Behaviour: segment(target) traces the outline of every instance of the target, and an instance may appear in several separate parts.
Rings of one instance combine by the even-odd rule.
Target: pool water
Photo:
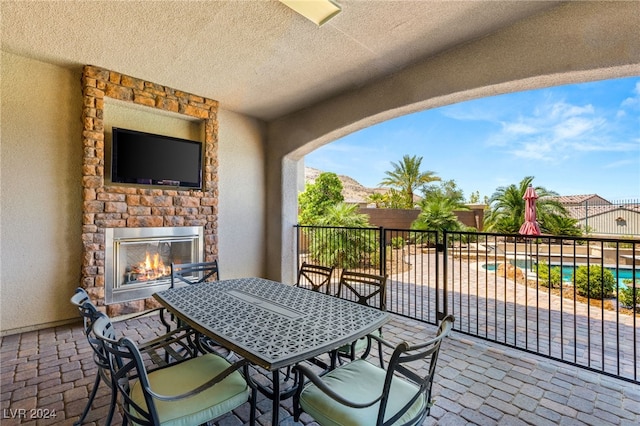
[[[618,288],[628,288],[624,283],[624,280],[630,280],[634,279],[633,269],[627,269],[605,268],[605,269],[610,271],[618,280]],[[562,266],[562,278],[564,282],[572,282],[574,270],[574,266]],[[482,267],[489,271],[495,271],[500,264],[501,263],[490,263],[488,264],[483,264]],[[518,260],[515,266],[525,269],[528,265],[522,260]],[[635,270],[635,280],[640,282],[640,270]],[[550,265],[552,268],[557,265]],[[527,268],[531,272],[535,272],[528,268]]]

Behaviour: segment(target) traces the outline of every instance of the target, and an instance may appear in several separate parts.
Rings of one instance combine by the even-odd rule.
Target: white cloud
[[[579,116],[587,114],[593,114],[595,111],[593,105],[589,104],[581,107],[581,106],[570,105],[563,102],[553,105],[552,109],[559,114],[559,117],[567,119],[571,117]]]
[[[602,168],[605,169],[616,169],[621,167],[632,166],[636,166],[637,168],[637,159],[625,159],[623,160],[622,160],[603,165]]]
[[[596,129],[596,128],[605,124],[605,120],[600,118],[594,117],[589,118],[572,116],[563,121],[558,122],[553,129],[556,138],[565,140],[568,139],[574,139],[583,136]]]
[[[541,161],[549,161],[553,159],[552,155],[553,149],[552,145],[548,142],[542,141],[534,141],[536,142],[527,143],[523,144],[519,147],[510,151],[516,158],[523,159]]]
[[[632,96],[629,97],[623,100],[621,104],[621,108],[632,108],[640,106],[640,82],[636,82],[636,84],[633,90],[632,91]]]
[[[520,159],[524,158],[551,163],[559,163],[578,152],[617,152],[637,149],[637,145],[632,142],[624,142],[612,141],[613,123],[607,120],[607,111],[597,111],[592,104],[581,105],[568,103],[563,100],[546,99],[534,106],[528,114],[521,112],[519,116],[511,120],[503,120],[499,122],[500,130],[488,136],[484,143],[490,146],[504,147],[506,151],[515,157]]]
[[[502,122],[502,126],[504,133],[513,134],[533,134],[537,133],[537,128],[529,124],[521,122],[511,123]]]

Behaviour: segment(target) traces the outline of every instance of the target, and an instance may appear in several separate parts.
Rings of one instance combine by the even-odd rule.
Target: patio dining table
[[[390,319],[388,313],[329,295],[261,278],[251,277],[207,282],[166,290],[153,294],[159,303],[191,327],[242,357],[272,373],[272,390],[253,382],[263,394],[273,400],[272,424],[277,425],[279,421],[279,408],[281,397],[291,396],[289,391],[281,395],[279,370],[305,360],[309,360],[352,342],[379,328]]]

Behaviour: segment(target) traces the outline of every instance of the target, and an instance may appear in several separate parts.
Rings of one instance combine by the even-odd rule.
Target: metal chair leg
[[[89,399],[84,409],[82,414],[78,420],[78,421],[74,422],[73,426],[78,426],[82,424],[87,416],[98,390],[101,379],[99,372],[97,372],[96,377],[93,388],[90,395]]]
[[[117,391],[115,385],[111,390],[111,396],[109,412],[107,418],[106,424],[107,426],[111,425],[112,419],[115,412],[115,410],[117,406]],[[126,420],[126,415],[125,418]]]

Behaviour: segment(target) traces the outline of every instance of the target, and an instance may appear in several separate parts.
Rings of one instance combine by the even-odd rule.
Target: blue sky
[[[556,87],[475,100],[403,116],[348,135],[305,156],[305,166],[349,176],[368,187],[377,187],[388,171],[407,154],[422,156],[422,171],[431,170],[443,180],[454,180],[467,199],[474,191],[480,191],[480,197],[489,196],[499,187],[519,183],[525,176],[534,176],[533,184],[564,195],[597,194],[609,200],[640,199],[640,77],[636,77]]]

